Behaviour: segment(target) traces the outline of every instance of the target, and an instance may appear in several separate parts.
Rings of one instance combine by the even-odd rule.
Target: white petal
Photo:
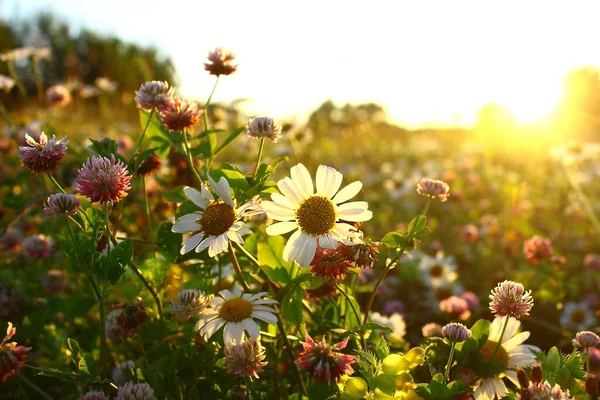
[[[337,193],[332,199],[335,204],[339,204],[344,202],[352,198],[358,194],[362,188],[363,184],[359,181],[355,181],[346,186]]]
[[[372,219],[373,213],[369,210],[367,210],[368,204],[365,202],[353,202],[349,203],[343,204],[339,206],[337,211],[339,219],[347,221],[356,222],[366,221]]]
[[[275,236],[285,234],[297,228],[298,228],[298,224],[294,221],[292,222],[283,222],[275,223],[270,225],[266,227],[266,232],[268,235]]]
[[[312,236],[308,236],[304,241],[303,247],[300,253],[296,256],[296,261],[300,266],[305,267],[309,265],[312,261],[316,252],[316,237]]]
[[[291,235],[287,242],[283,252],[283,259],[286,261],[290,261],[290,255],[293,251],[296,243],[300,237],[302,232],[301,230],[297,230],[296,232]]]
[[[256,311],[264,311],[273,313],[275,312],[273,308],[268,306],[262,305],[256,305],[256,303],[253,303],[253,310]]]
[[[277,322],[277,317],[272,313],[271,313],[264,311],[255,311],[252,313],[252,317],[266,322],[270,324],[276,324]]]
[[[231,343],[235,340],[234,323],[230,322],[227,322],[225,326],[223,333],[223,339],[225,344],[227,345]]]
[[[334,196],[339,188],[341,184],[343,176],[342,174],[333,168],[323,165],[318,166],[316,183],[317,187],[317,193],[325,196],[330,198]]]
[[[272,193],[271,195],[271,199],[276,203],[282,207],[291,209],[292,211],[295,207],[294,204],[288,200],[288,198],[283,195],[279,193]]]
[[[222,235],[217,236],[209,247],[209,257],[213,257],[227,250],[227,248],[228,242],[226,234],[222,234]]]
[[[278,301],[274,299],[263,299],[259,300],[256,300],[252,303],[255,305],[274,304],[278,304]],[[272,309],[271,311],[273,311]]]
[[[209,206],[204,196],[197,190],[191,187],[186,186],[183,190],[186,196],[189,199],[196,205],[203,209],[205,209]]]
[[[529,337],[530,336],[530,332],[526,331],[518,334],[506,341],[506,342],[502,343],[502,347],[508,352],[512,350],[512,349],[526,341]],[[507,335],[505,332],[505,336]]]
[[[263,201],[261,204],[262,209],[266,212],[268,217],[277,220],[284,221],[295,220],[295,215],[294,211],[288,208],[280,206],[280,204],[268,201]]]
[[[212,188],[223,201],[230,206],[235,208],[235,204],[232,198],[229,184],[227,180],[223,177],[221,177],[218,183],[215,183],[213,179],[212,179],[209,174],[208,178]]]
[[[221,318],[217,318],[209,322],[200,328],[200,334],[204,336],[207,341],[216,331],[217,331],[225,324],[225,320]]]
[[[299,205],[304,198],[303,198],[302,194],[296,192],[295,186],[292,180],[288,177],[277,181],[277,185],[280,191],[288,200],[290,202],[296,207]]]
[[[235,339],[236,343],[242,343],[244,340],[244,326],[242,322],[236,322],[234,323],[228,323],[233,326],[232,327],[233,334]]]
[[[508,325],[507,326],[506,330],[502,339],[502,343],[504,343],[514,336],[521,326],[521,322],[515,318],[513,317],[509,317]]]
[[[346,238],[356,236],[360,231],[357,230],[357,228],[349,224],[345,223],[336,223],[333,231],[341,237]]]
[[[246,210],[247,210],[252,207],[256,204],[254,200],[250,200],[241,206],[236,210],[235,211],[236,216],[242,216]]]
[[[243,244],[244,242],[243,238],[236,232],[230,230],[225,233],[228,239],[234,242],[236,242],[240,244]]]
[[[291,177],[295,184],[297,189],[302,192],[303,197],[305,198],[309,197],[314,194],[314,189],[312,179],[309,172],[303,164],[300,163],[290,169]]]
[[[189,238],[184,244],[182,249],[181,250],[181,254],[186,254],[197,246],[203,238],[204,234],[201,232]]]
[[[330,249],[335,249],[338,247],[338,243],[330,234],[326,234],[319,237],[319,245],[321,248]]]
[[[507,378],[514,384],[519,388],[520,388],[520,385],[518,381],[517,374],[515,371],[505,370],[504,373]]]
[[[260,334],[258,326],[255,321],[250,318],[247,318],[240,322],[242,322],[243,327],[246,331],[247,332],[249,337],[254,339],[258,338]]]
[[[202,252],[202,251],[208,247],[214,242],[215,238],[214,236],[208,236],[196,247],[195,252],[198,253]]]
[[[290,237],[290,241],[294,237],[296,233],[300,232],[300,234],[293,244],[291,251],[289,252],[287,261],[296,261],[297,257],[301,252],[305,244],[305,242],[308,238],[310,236],[300,230],[299,230]],[[284,249],[284,260],[286,255],[285,247]]]
[[[202,230],[202,226],[199,223],[195,222],[202,218],[202,213],[192,213],[179,217],[173,226],[171,231],[175,233],[184,233],[200,231]]]
[[[368,203],[365,201],[355,201],[353,202],[349,202],[338,206],[337,209],[339,213],[344,213],[344,212],[348,213],[350,211],[354,211],[354,213],[361,212],[368,209]]]
[[[232,293],[232,292],[226,289],[224,290],[219,292],[219,293],[225,300],[229,300],[235,297],[236,297],[240,296],[235,293]]]
[[[214,196],[213,195],[208,188],[205,182],[201,186],[201,193],[203,197],[207,200],[214,200]]]

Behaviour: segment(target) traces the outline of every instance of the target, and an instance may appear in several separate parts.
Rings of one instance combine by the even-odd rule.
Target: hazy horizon
[[[0,15],[6,19],[26,18],[46,10],[73,24],[74,29],[87,28],[99,33],[113,34],[125,40],[156,47],[164,55],[172,59],[183,95],[200,100],[207,97],[215,80],[201,68],[208,51],[217,46],[229,48],[237,54],[239,68],[236,74],[221,78],[214,102],[227,102],[241,98],[248,99],[242,110],[248,114],[301,119],[328,99],[337,104],[372,102],[384,106],[389,120],[410,127],[448,125],[469,126],[482,106],[492,102],[507,108],[521,122],[531,122],[547,116],[559,97],[562,76],[572,68],[600,65],[600,54],[590,51],[600,30],[593,20],[600,10],[600,4],[588,1],[571,2],[568,7],[540,2],[504,2],[500,4],[470,0],[448,4],[436,1],[391,3],[380,1],[363,8],[364,4],[356,2],[298,3],[232,1],[191,7],[183,2],[170,2],[167,10],[158,1],[130,2],[105,1],[102,7],[91,1],[0,0]]]

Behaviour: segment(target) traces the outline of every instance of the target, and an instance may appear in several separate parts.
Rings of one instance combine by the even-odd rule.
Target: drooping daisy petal
[[[341,204],[357,195],[363,187],[362,182],[356,181],[346,186],[337,193],[332,199],[333,202],[337,204]]]
[[[203,237],[203,233],[199,233],[195,235],[194,235],[185,242],[181,250],[180,254],[185,254],[193,249],[199,244]]]
[[[194,204],[203,209],[207,209],[208,205],[206,198],[197,190],[193,188],[189,187],[186,186],[183,190],[185,195],[191,200]]]
[[[267,201],[260,202],[263,209],[271,218],[282,221],[288,221],[294,219],[295,215],[293,210],[283,207],[278,203]]]
[[[301,249],[295,258],[296,262],[301,266],[309,266],[316,252],[316,243],[317,241],[315,237],[308,235],[306,235]]]
[[[246,319],[242,321],[242,323],[243,327],[251,338],[253,339],[257,339],[260,335],[258,325],[251,319]]]
[[[277,322],[277,317],[272,313],[267,312],[263,311],[255,311],[253,314],[254,317],[258,319],[262,320],[270,324],[276,324]]]
[[[295,248],[295,244],[299,239],[303,231],[299,230],[298,230],[291,235],[287,242],[283,252],[283,259],[288,261],[292,259],[291,256]]]

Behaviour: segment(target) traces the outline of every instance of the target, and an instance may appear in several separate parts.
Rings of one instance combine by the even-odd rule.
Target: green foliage
[[[464,394],[473,393],[472,389],[462,381],[453,381],[446,385],[444,375],[440,373],[434,376],[429,384],[422,383],[417,385],[416,392],[417,394],[427,400],[450,400],[455,399]]]
[[[93,265],[92,273],[101,280],[110,282],[112,285],[116,285],[119,280],[126,270],[126,267],[131,263],[133,256],[133,245],[131,240],[126,239],[115,246],[108,254],[108,256],[100,255]]]
[[[581,394],[585,393],[576,380],[585,380],[586,376],[585,368],[585,356],[575,349],[571,353],[567,355],[560,353],[556,347],[552,347],[546,354],[540,351],[535,351],[534,354],[539,360],[542,367],[543,375],[544,379],[548,381],[551,385],[558,384],[563,390],[568,389],[572,395]]]
[[[143,129],[147,126],[146,131],[146,135],[150,140],[149,148],[152,149],[159,158],[165,158],[168,154],[173,144],[178,142],[181,134],[176,132],[169,132],[163,125],[158,114],[155,112],[150,112],[140,109],[139,113],[141,129]],[[138,159],[137,166],[141,164]]]

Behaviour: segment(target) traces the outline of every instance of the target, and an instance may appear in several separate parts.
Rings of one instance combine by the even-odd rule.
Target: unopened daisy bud
[[[264,349],[261,345],[260,341],[251,338],[239,344],[234,343],[225,346],[224,352],[225,362],[225,368],[231,373],[240,377],[248,377],[251,381],[253,377],[258,378],[258,373],[262,371],[267,362],[265,360],[265,353]]]
[[[15,83],[14,79],[11,78],[5,75],[0,74],[0,90],[4,91],[6,93],[10,92],[10,90],[14,87]]]
[[[23,367],[27,359],[27,354],[31,349],[31,348],[20,346],[15,342],[7,342],[16,334],[16,329],[11,322],[8,322],[8,327],[6,331],[6,335],[0,343],[0,382],[5,382],[10,376],[15,375],[17,371]]]
[[[135,98],[138,108],[141,108],[145,110],[150,110],[155,109],[160,112],[169,104],[173,96],[173,88],[169,88],[169,84],[165,81],[150,81],[142,84],[139,89],[135,93]]]
[[[444,202],[448,199],[449,195],[449,187],[447,183],[443,181],[439,180],[435,180],[428,178],[422,178],[417,186],[417,192],[422,195],[433,198],[437,198],[441,201]]]
[[[48,88],[46,92],[47,100],[50,106],[64,107],[71,102],[71,95],[67,87],[63,85],[55,85]]]
[[[442,335],[451,342],[463,342],[471,337],[471,332],[465,325],[458,323],[449,323],[442,328]]]
[[[541,237],[536,235],[524,243],[523,251],[527,259],[534,264],[538,264],[543,261],[549,260],[551,257],[553,249],[550,240],[547,238]]]
[[[582,331],[577,333],[575,339],[571,340],[574,347],[589,349],[587,348],[597,347],[600,343],[600,337],[596,333],[589,331]]]
[[[540,364],[536,364],[532,366],[531,373],[531,380],[535,383],[541,383],[543,380],[543,372],[542,367]]]
[[[75,195],[71,194],[61,193],[56,193],[58,194],[53,194],[48,197],[44,206],[44,214],[47,216],[62,216],[66,217],[74,215],[78,212],[80,204],[79,199]]]
[[[23,240],[22,250],[25,256],[33,260],[37,260],[47,258],[51,256],[54,250],[53,245],[51,238],[41,234],[37,234],[28,237]]]
[[[90,390],[82,396],[81,395],[80,400],[110,400],[110,397],[103,392],[104,391],[94,390]]]
[[[209,303],[211,298],[199,290],[191,289],[186,290],[180,291],[176,294],[180,303],[175,302],[171,299],[171,306],[173,318],[178,321],[184,321],[194,316],[199,316]]]
[[[159,157],[155,153],[151,153],[141,164],[137,170],[137,175],[141,177],[147,177],[152,175],[156,173],[160,169],[161,165],[161,161]]]
[[[529,387],[530,382],[526,372],[522,367],[517,367],[516,370],[518,381],[522,389]]]
[[[522,284],[506,280],[503,282],[499,283],[497,287],[493,289],[489,297],[491,301],[490,304],[490,309],[492,313],[498,316],[513,316],[518,319],[523,316],[528,315],[534,303],[531,294],[531,290],[526,292]]]
[[[588,374],[586,375],[585,386],[585,392],[591,396],[590,398],[595,398],[595,396],[598,391],[598,376],[594,374]]]
[[[66,154],[68,140],[64,138],[57,141],[55,135],[49,140],[43,131],[37,141],[27,133],[25,136],[26,146],[19,146],[19,153],[21,156],[23,166],[33,173],[52,173],[57,169],[62,159]]]
[[[174,96],[168,104],[166,104],[160,112],[160,119],[164,126],[170,131],[182,132],[192,129],[200,120],[202,114],[202,110],[199,110],[197,105],[195,102],[184,100],[176,96]]]
[[[153,390],[147,383],[139,383],[135,384],[130,381],[124,385],[119,388],[116,396],[114,400],[157,400]]]
[[[281,132],[282,128],[280,124],[274,121],[273,119],[265,117],[258,117],[256,118],[252,118],[248,121],[247,126],[247,132],[249,136],[256,138],[261,138],[265,137],[270,139],[274,142],[277,142],[281,136]]]
[[[110,203],[116,203],[126,197],[131,188],[130,181],[132,177],[124,163],[116,160],[113,154],[110,159],[102,156],[95,155],[89,158],[79,170],[77,179],[75,180],[77,191],[84,196],[90,199],[91,202]]]
[[[209,62],[204,64],[204,68],[212,75],[220,76],[221,75],[230,75],[234,73],[237,69],[238,65],[234,65],[233,61],[235,58],[235,54],[228,50],[218,47],[213,50],[209,53],[208,58]]]

